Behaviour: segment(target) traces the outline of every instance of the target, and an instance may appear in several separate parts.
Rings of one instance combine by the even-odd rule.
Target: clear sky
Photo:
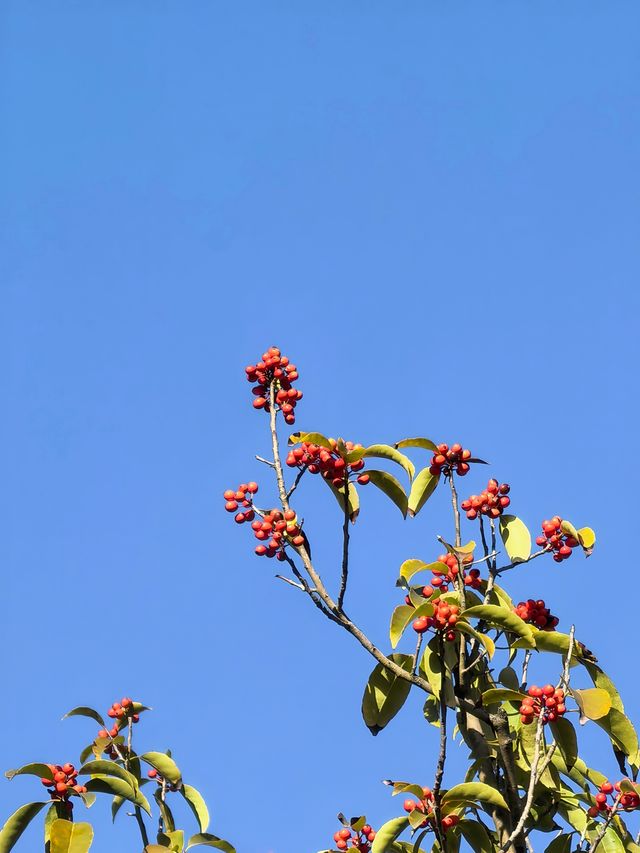
[[[598,530],[596,555],[512,573],[513,595],[545,597],[566,630],[574,616],[579,634],[621,686],[631,716],[640,721],[634,619],[637,455],[638,192],[640,188],[640,9],[636,2],[352,2],[5,0],[1,15],[2,186],[0,353],[2,364],[2,669],[5,689],[0,716],[0,754],[3,769],[34,760],[73,761],[95,731],[91,721],[59,719],[67,708],[84,702],[104,709],[127,692],[155,707],[139,728],[140,748],[172,748],[187,780],[205,792],[213,815],[212,830],[234,841],[240,853],[311,853],[329,845],[337,812],[366,813],[375,826],[398,812],[380,778],[433,779],[435,732],[420,723],[418,698],[375,740],[358,715],[370,661],[296,592],[273,579],[274,566],[252,556],[253,540],[222,511],[222,491],[244,479],[267,479],[252,454],[268,452],[265,418],[252,410],[243,368],[276,342],[301,368],[298,426],[373,444],[419,433],[464,444],[493,463],[495,475],[512,483],[513,508],[533,527],[554,512]],[[398,565],[409,556],[436,556],[435,534],[450,530],[443,498],[411,524],[378,495],[368,492],[355,530],[350,612],[384,645]],[[339,513],[320,482],[303,487],[299,499],[323,574],[336,577]],[[110,834],[106,801],[94,809],[97,853],[136,848],[133,822],[122,815]],[[0,784],[2,816],[41,793],[36,780]],[[585,730],[581,737],[606,772],[616,772],[602,734]],[[484,469],[467,478],[470,492],[487,482]],[[17,850],[37,849],[39,835],[33,831]]]

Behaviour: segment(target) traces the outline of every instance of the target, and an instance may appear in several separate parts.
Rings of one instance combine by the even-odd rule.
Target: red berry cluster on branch
[[[546,546],[555,552],[552,558],[557,562],[561,562],[571,556],[572,549],[579,545],[578,540],[562,531],[562,520],[559,516],[555,516],[550,520],[546,520],[542,522],[543,535],[536,538],[536,544],[540,546]]]
[[[296,546],[304,545],[305,540],[300,527],[297,523],[295,510],[290,509],[283,512],[274,509],[263,516],[261,520],[257,518],[251,525],[255,537],[263,543],[254,548],[256,555],[271,558],[276,557],[280,560],[285,560],[285,546],[290,543]]]
[[[429,822],[433,820],[433,810],[435,805],[435,801],[432,790],[426,787],[422,789],[423,791],[423,796],[420,800],[406,799],[403,804],[404,810],[410,814],[416,810],[426,814],[425,820],[419,825],[424,828]],[[444,816],[441,820],[442,831],[446,832],[453,827],[459,822],[460,818],[456,813]]]
[[[640,795],[634,791],[629,791],[621,792],[621,781],[612,785],[609,781],[605,781],[599,788],[598,792],[595,796],[596,805],[589,808],[587,814],[593,819],[601,813],[610,813],[614,805],[607,802],[610,796],[614,802],[619,798],[619,808],[627,812],[634,811],[640,807]]]
[[[541,717],[544,725],[551,722],[564,715],[566,711],[564,691],[548,683],[543,687],[533,686],[529,688],[527,697],[523,699],[519,710],[521,722],[526,725],[531,724],[536,717]]]
[[[357,482],[362,485],[369,483],[369,475],[358,473],[363,470],[365,464],[364,459],[359,459],[350,463],[340,454],[337,441],[331,438],[329,441],[331,448],[304,442],[289,452],[286,458],[286,464],[290,467],[297,467],[308,471],[313,474],[320,474],[335,487],[341,487],[352,474],[357,475]],[[362,445],[348,441],[343,444],[347,453],[361,449]]]
[[[116,721],[110,730],[102,729],[98,732],[98,738],[113,741],[119,734],[120,730],[128,724],[129,720],[134,724],[139,722],[140,716],[135,710],[134,701],[129,697],[125,697],[119,702],[114,702],[107,712],[107,716]],[[113,760],[120,757],[113,743],[108,743],[105,747],[104,752]]]
[[[303,395],[301,390],[293,388],[293,384],[298,378],[298,371],[286,356],[282,356],[280,350],[276,347],[272,347],[262,355],[262,359],[255,364],[245,368],[248,382],[257,383],[252,390],[255,397],[253,404],[254,408],[270,412],[270,389],[273,384],[275,402],[278,410],[282,412],[286,423],[290,425],[295,423],[294,408]]]
[[[370,853],[372,843],[376,836],[376,832],[369,824],[365,824],[361,829],[357,831],[351,828],[345,827],[334,833],[333,839],[338,850],[345,850],[350,847],[361,853]]]
[[[471,452],[467,449],[463,449],[461,445],[457,443],[450,447],[444,443],[437,446],[437,452],[432,457],[430,469],[431,474],[435,476],[442,474],[446,476],[450,475],[453,469],[459,476],[465,476],[471,468],[467,461],[471,460]]]
[[[448,553],[439,555],[436,562],[441,563],[446,567],[446,571],[441,574],[436,574],[431,578],[430,585],[424,587],[422,593],[425,598],[429,598],[437,588],[441,593],[448,591],[448,585],[453,584],[460,571],[458,559],[454,554]],[[482,582],[480,575],[480,571],[476,569],[467,570],[463,568],[462,573],[464,584],[474,589],[478,589]],[[473,554],[466,554],[461,557],[461,562],[463,566],[473,564]]]
[[[472,520],[476,519],[478,515],[485,515],[493,519],[498,518],[503,512],[505,508],[509,506],[510,502],[508,495],[511,487],[506,483],[500,484],[496,479],[492,478],[488,482],[486,489],[478,495],[472,495],[461,503],[462,510],[465,511],[468,519]]]
[[[559,623],[558,617],[552,615],[550,609],[546,607],[544,600],[538,600],[528,599],[527,601],[521,602],[514,608],[514,612],[524,621],[533,625],[542,630],[549,631],[554,631]]]
[[[439,598],[433,600],[434,612],[432,616],[421,616],[412,623],[413,630],[417,633],[421,634],[432,628],[436,631],[441,631],[445,640],[450,641],[454,641],[456,636],[453,628],[458,621],[460,610],[457,605],[448,603]]]
[[[154,768],[152,768],[148,771],[147,775],[150,780],[155,780],[159,786],[164,786],[164,790],[167,791],[175,792],[179,790],[179,785],[170,783]]]
[[[48,764],[51,774],[51,778],[42,778],[41,782],[48,790],[51,800],[64,803],[66,807],[70,812],[73,808],[73,803],[68,800],[73,792],[77,794],[86,793],[88,788],[77,783],[77,777],[78,773],[73,764],[68,763],[63,765],[58,765]]]
[[[234,519],[237,523],[241,523],[254,520],[255,515],[253,504],[253,495],[257,493],[258,489],[258,484],[254,482],[241,483],[236,490],[230,489],[225,491],[223,495],[225,502],[225,509],[229,512],[235,512],[240,508]]]

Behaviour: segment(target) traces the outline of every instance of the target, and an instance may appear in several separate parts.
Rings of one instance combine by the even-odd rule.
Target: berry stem
[[[343,510],[344,514],[343,523],[343,547],[341,577],[340,587],[337,604],[338,611],[342,612],[348,579],[349,557],[349,525],[350,521],[349,504],[349,490],[348,467],[345,465],[345,472],[343,480],[343,488],[344,492],[343,499]]]

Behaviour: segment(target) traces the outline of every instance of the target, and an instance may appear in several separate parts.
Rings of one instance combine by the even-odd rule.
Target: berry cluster
[[[341,487],[351,474],[356,474],[358,483],[365,486],[369,481],[369,474],[358,474],[365,466],[364,458],[350,463],[339,453],[338,442],[334,439],[329,439],[330,448],[304,442],[299,446],[290,451],[286,458],[286,464],[290,467],[297,467],[308,471],[313,474],[320,474],[325,479],[331,482],[334,487]],[[344,443],[347,453],[362,448],[362,444],[355,444],[349,441]]]
[[[297,516],[293,510],[289,509],[284,512],[273,510],[267,513],[261,519],[256,519],[251,526],[255,537],[266,544],[260,544],[255,548],[255,552],[258,556],[275,557],[280,560],[285,560],[284,549],[289,542],[296,546],[304,545],[305,540],[300,527],[296,521]]]
[[[611,796],[614,801],[619,798],[619,808],[627,812],[633,811],[640,807],[640,795],[632,791],[621,793],[621,783],[618,782],[613,785],[607,781],[599,787],[598,793],[595,796],[596,805],[589,808],[587,813],[590,817],[594,818],[603,812],[608,813],[612,810],[613,806],[608,803],[608,797]]]
[[[453,584],[460,571],[458,559],[454,554],[448,553],[439,555],[436,562],[442,563],[446,567],[446,571],[441,574],[435,574],[432,578],[429,585],[424,587],[422,594],[427,598],[431,596],[436,588],[441,592],[448,592],[448,585]],[[464,584],[474,589],[478,589],[482,583],[479,569],[472,569],[468,571],[463,568],[462,573]],[[461,559],[463,566],[473,563],[473,554],[464,554]]]
[[[421,634],[432,628],[437,631],[442,631],[445,640],[452,641],[457,637],[453,628],[458,621],[460,611],[458,606],[454,604],[449,604],[438,597],[433,601],[434,611],[433,615],[428,617],[424,616],[417,618],[412,624],[413,629],[417,633]]]
[[[149,779],[154,780],[158,783],[159,786],[164,786],[164,790],[167,791],[175,792],[179,790],[179,785],[170,783],[165,780],[165,779],[155,768],[151,768],[147,774]]]
[[[558,516],[554,516],[551,520],[546,520],[542,522],[543,535],[536,538],[536,544],[540,546],[546,546],[555,552],[552,558],[557,562],[561,562],[571,556],[572,551],[579,543],[575,538],[563,532],[561,527],[562,523],[562,519]]]
[[[370,853],[372,843],[376,836],[376,832],[369,824],[365,824],[359,831],[344,827],[336,832],[333,837],[335,843],[338,850],[345,850],[349,847],[361,853]]]
[[[433,811],[435,803],[433,793],[430,789],[425,787],[423,789],[423,797],[418,801],[411,799],[406,799],[403,804],[403,808],[407,813],[411,813],[417,810],[423,812],[427,816],[420,826],[425,827],[433,817]],[[442,830],[446,832],[453,827],[459,822],[460,818],[457,814],[451,814],[443,817],[441,821]]]
[[[559,623],[558,617],[552,615],[550,609],[546,607],[544,600],[538,600],[528,599],[527,601],[521,602],[514,608],[514,612],[524,621],[533,625],[542,630],[549,631],[553,631]]]
[[[437,446],[437,453],[434,454],[431,461],[430,471],[432,475],[437,476],[441,474],[449,476],[454,468],[458,475],[463,476],[467,474],[470,468],[468,461],[471,460],[471,452],[467,449],[463,449],[461,445],[456,443],[450,447],[446,444],[441,444]]]
[[[255,397],[253,404],[254,408],[270,412],[270,388],[274,386],[276,406],[283,414],[286,423],[290,425],[295,423],[294,408],[303,395],[301,391],[292,387],[294,382],[298,379],[298,371],[286,356],[282,356],[280,350],[276,347],[272,347],[262,355],[262,360],[245,368],[248,382],[257,383],[251,390]]]
[[[55,765],[51,764],[47,765],[51,772],[51,778],[42,778],[41,782],[48,790],[51,800],[64,803],[70,812],[73,808],[73,803],[68,800],[73,792],[77,794],[87,793],[87,788],[77,783],[77,777],[78,773],[73,764],[68,763],[63,765]]]
[[[476,519],[479,514],[495,519],[502,515],[505,508],[509,506],[510,502],[508,495],[510,488],[508,483],[499,484],[497,480],[492,478],[488,482],[486,489],[478,495],[472,495],[467,499],[461,503],[461,507],[466,513],[467,518],[471,520]]]
[[[258,490],[258,484],[254,482],[240,484],[236,490],[229,489],[224,492],[225,508],[227,512],[236,512],[241,506],[242,508],[235,516],[236,523],[241,523],[254,520],[255,515],[253,504],[253,496]]]
[[[119,702],[114,702],[107,712],[107,716],[116,721],[110,730],[102,729],[98,732],[98,738],[107,739],[112,740],[117,737],[121,729],[127,724],[130,719],[133,724],[138,723],[140,718],[139,713],[135,712],[133,700],[129,697],[125,697]],[[105,748],[105,752],[110,758],[114,760],[119,757],[113,743],[108,743]]]
[[[566,713],[565,700],[565,694],[563,690],[554,688],[550,683],[543,687],[533,686],[529,688],[528,694],[523,700],[519,709],[521,722],[526,725],[531,724],[535,717],[542,717],[543,724],[551,723]]]

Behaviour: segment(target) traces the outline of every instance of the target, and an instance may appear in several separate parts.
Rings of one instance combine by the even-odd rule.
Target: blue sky
[[[514,597],[542,596],[597,654],[621,688],[631,715],[640,718],[639,696],[630,663],[635,647],[633,534],[638,469],[636,372],[640,105],[639,9],[635,2],[486,3],[94,2],[8,0],[2,8],[2,302],[0,336],[3,377],[2,599],[4,698],[0,720],[2,768],[32,760],[71,761],[94,733],[90,721],[59,721],[67,708],[84,702],[104,709],[126,692],[155,707],[139,730],[141,748],[172,748],[186,778],[208,796],[215,832],[230,838],[242,853],[307,853],[329,845],[337,812],[366,813],[375,826],[397,813],[380,778],[432,779],[436,733],[420,724],[418,698],[374,741],[358,717],[362,689],[371,665],[356,647],[252,555],[252,539],[222,511],[221,492],[245,479],[267,480],[252,454],[268,451],[264,417],[253,412],[242,368],[275,342],[298,363],[304,393],[297,425],[371,444],[419,433],[464,444],[493,463],[496,476],[512,483],[513,509],[533,527],[555,512],[598,531],[596,555],[512,573]],[[355,533],[350,612],[383,644],[401,560],[438,553],[434,535],[450,529],[443,498],[411,524],[369,491]],[[323,574],[334,578],[339,551],[338,511],[318,481],[301,488],[299,499]],[[133,824],[123,815],[111,834],[103,802],[95,853],[135,847]],[[37,784],[21,778],[1,786],[2,814],[41,794]],[[581,739],[606,772],[615,772],[602,736],[587,729]],[[487,482],[483,470],[467,478],[470,492]],[[465,756],[460,749],[447,781],[454,781]],[[36,849],[35,831],[17,849]]]

